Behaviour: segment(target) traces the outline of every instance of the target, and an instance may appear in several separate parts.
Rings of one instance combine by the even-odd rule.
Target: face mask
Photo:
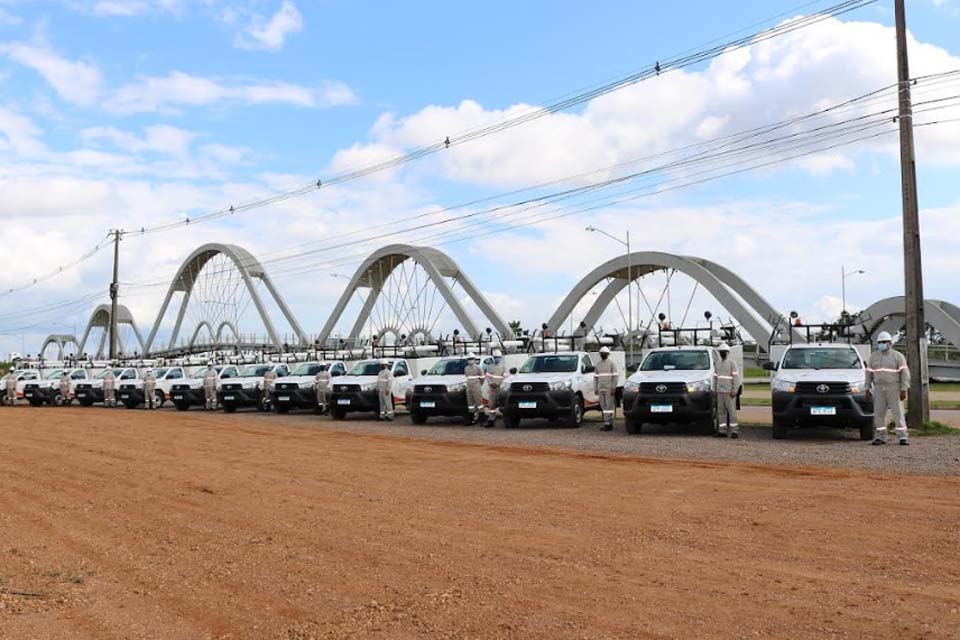
[[[602,353],[604,354],[600,354],[600,356],[602,360],[606,360],[608,358],[608,354]]]
[[[727,352],[720,352],[720,355],[721,359],[725,360],[727,357]]]
[[[501,362],[501,358],[499,357],[494,357],[494,361],[497,365],[498,364]]]
[[[888,350],[890,345],[887,343],[878,343],[878,350],[882,352]]]

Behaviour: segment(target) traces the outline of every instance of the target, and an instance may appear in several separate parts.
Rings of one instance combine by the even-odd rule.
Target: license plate
[[[673,405],[651,405],[651,413],[673,413]]]
[[[123,393],[119,395],[121,399],[129,399],[131,396],[131,394],[127,393]]]
[[[279,396],[278,399],[279,402],[289,402],[290,400],[290,396]]]
[[[33,397],[34,393],[31,391],[29,391],[24,393],[24,397],[31,398],[29,397]]]
[[[810,414],[816,416],[836,416],[836,407],[810,407]]]
[[[350,405],[352,401],[348,398],[340,398],[336,401],[338,405]]]
[[[87,397],[87,393],[85,392],[77,392],[76,395],[76,397],[81,398],[85,398]]]
[[[421,400],[419,404],[420,408],[435,408],[436,406],[436,402],[431,400]]]
[[[184,395],[180,394],[174,394],[173,397],[176,400],[182,400],[184,399]]]
[[[519,401],[518,406],[521,409],[537,409],[537,401]]]
[[[227,395],[223,397],[225,401],[231,401],[235,400],[235,396],[231,395]]]

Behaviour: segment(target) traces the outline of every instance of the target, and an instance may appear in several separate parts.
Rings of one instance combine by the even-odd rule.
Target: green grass
[[[745,367],[744,372],[744,377],[751,378],[765,378],[769,376],[769,372],[761,368],[757,367]]]
[[[944,435],[955,436],[960,435],[960,430],[935,420],[924,422],[924,427],[919,430],[914,430],[914,434],[918,436],[929,436]]]

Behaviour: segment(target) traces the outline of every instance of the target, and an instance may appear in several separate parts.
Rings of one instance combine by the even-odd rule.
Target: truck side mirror
[[[420,373],[421,376],[425,376],[427,374],[427,370],[426,369],[422,369]]]
[[[776,371],[778,368],[778,363],[770,361],[763,363],[762,367],[764,370],[771,371]]]

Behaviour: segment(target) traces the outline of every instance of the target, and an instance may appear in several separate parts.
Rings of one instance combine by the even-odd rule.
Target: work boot
[[[713,437],[718,438],[724,438],[726,437],[726,433],[720,431],[716,431],[715,433],[714,431]]]
[[[489,416],[485,423],[484,427],[487,428],[493,428],[495,425],[495,417],[493,416]]]
[[[908,440],[904,438],[899,440],[899,444],[902,446],[906,446],[909,445],[909,444]]]
[[[875,438],[872,444],[875,446],[881,445],[885,445],[886,444],[885,440],[879,438]]]

